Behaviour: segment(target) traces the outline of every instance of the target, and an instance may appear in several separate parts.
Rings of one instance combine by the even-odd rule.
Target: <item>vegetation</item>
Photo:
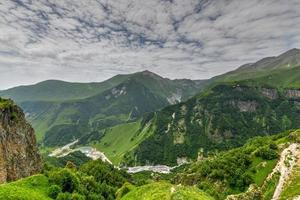
[[[294,168],[292,173],[290,177],[290,180],[288,180],[284,187],[283,191],[280,197],[280,200],[293,200],[294,198],[295,197],[300,195],[300,164],[298,160],[298,163],[295,168]]]
[[[3,200],[47,200],[52,198],[48,197],[48,193],[47,189],[50,185],[47,177],[43,175],[35,175],[37,176],[32,176],[18,181],[3,185],[0,185],[0,199]]]
[[[121,198],[119,199],[124,200],[131,200],[135,199],[146,200],[155,200],[159,199],[166,200],[178,200],[182,199],[197,200],[210,200],[214,199],[200,190],[194,187],[178,186],[165,182],[157,182],[139,187],[133,188],[129,188],[130,191]]]
[[[272,171],[278,159],[278,152],[281,150],[276,147],[284,145],[287,140],[294,142],[294,140],[290,136],[292,132],[286,132],[278,135],[266,137],[258,137],[250,140],[242,147],[225,152],[217,154],[211,158],[196,162],[187,167],[183,172],[178,174],[174,179],[174,183],[180,183],[186,185],[196,185],[205,192],[217,199],[224,199],[228,195],[242,193],[246,191],[249,188],[250,184],[254,184],[259,187],[262,187],[262,195],[267,199],[274,191],[276,183],[276,176],[274,176],[274,181],[265,182],[266,178]],[[276,151],[276,157],[266,157],[261,152],[262,149],[270,148]]]
[[[116,191],[125,183],[125,181],[130,179],[129,175],[122,171],[116,169],[110,165],[98,160],[99,161],[91,161],[83,165],[78,170],[75,165],[70,162],[67,164],[65,168],[54,168],[50,166],[46,166],[44,173],[44,175],[38,175],[29,177],[12,183],[6,184],[0,186],[0,199],[7,200],[47,200],[53,199],[62,200],[60,199],[69,200],[81,199],[94,200],[112,200],[116,198],[115,195]]]
[[[157,113],[152,120],[153,126],[156,127],[150,136],[134,149],[132,159],[137,159],[137,162],[141,164],[149,163],[175,165],[176,159],[181,157],[196,158],[200,152],[207,155],[215,151],[226,150],[241,146],[250,138],[257,136],[263,136],[276,133],[295,128],[299,128],[300,117],[299,112],[298,99],[293,100],[286,97],[285,91],[281,91],[274,88],[268,90],[271,96],[276,95],[273,99],[265,94],[263,88],[237,84],[231,84],[219,85],[186,102],[165,108]],[[277,155],[271,155],[273,153],[271,149],[265,156],[270,156],[270,159]]]
[[[12,105],[14,103],[10,100],[0,98],[0,108],[6,108]]]
[[[141,121],[137,121],[135,122],[127,123],[115,126],[115,127],[110,128],[106,129],[104,136],[100,139],[100,141],[96,143],[92,142],[92,145],[101,151],[105,153],[105,154],[114,164],[119,165],[121,162],[125,154],[133,149],[142,141],[148,136],[149,132],[151,133],[150,128],[151,127],[147,126],[142,130],[140,132],[141,125]]]
[[[4,91],[0,91],[0,96],[12,98],[20,105],[25,112],[30,114],[28,118],[36,131],[38,142],[48,146],[65,144],[69,142],[73,131],[74,131],[74,137],[85,137],[86,140],[89,135],[92,139],[95,134],[99,135],[103,129],[136,119],[140,117],[147,112],[151,112],[170,104],[167,99],[176,94],[180,96],[182,100],[185,100],[198,92],[203,87],[204,81],[180,80],[172,80],[166,79],[148,71],[125,75],[119,75],[100,83],[70,83],[61,81],[51,80],[39,83],[35,85],[17,87]],[[175,103],[176,98],[172,100]],[[46,140],[43,139],[46,134]],[[120,95],[121,91],[125,92]]]
[[[65,167],[68,162],[72,162],[75,166],[79,167],[84,164],[91,160],[92,159],[86,156],[86,155],[79,151],[75,151],[63,157],[49,157],[47,152],[47,154],[43,156],[44,160],[45,161],[49,164],[50,164],[56,167]]]

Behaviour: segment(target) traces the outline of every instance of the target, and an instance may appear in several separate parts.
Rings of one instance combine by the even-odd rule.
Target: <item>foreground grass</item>
[[[50,200],[52,199],[47,196],[47,189],[49,186],[48,179],[43,175],[36,175],[24,179],[18,180],[18,181],[6,184],[0,185],[0,200]]]
[[[137,199],[142,200],[196,200],[213,200],[213,198],[209,196],[200,190],[195,187],[176,186],[166,182],[157,182],[155,183],[154,183],[135,188],[127,194],[120,199],[123,200],[133,200]]]

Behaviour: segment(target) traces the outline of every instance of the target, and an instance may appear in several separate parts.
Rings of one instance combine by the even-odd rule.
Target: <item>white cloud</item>
[[[229,71],[247,62],[253,62],[263,57],[276,55],[292,48],[300,48],[300,2],[296,0],[255,0],[251,1],[239,0],[152,0],[145,1],[137,0],[41,0],[29,1],[5,0],[0,3],[0,88],[6,88],[21,84],[28,84],[47,79],[61,79],[71,81],[101,81],[119,73],[129,73],[147,69],[171,78],[181,78],[204,79]]]

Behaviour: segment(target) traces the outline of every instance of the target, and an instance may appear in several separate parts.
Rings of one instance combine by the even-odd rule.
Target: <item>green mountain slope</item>
[[[270,57],[262,59],[255,63],[247,64],[244,65],[235,70],[213,78],[209,81],[214,82],[225,82],[238,81],[247,79],[251,79],[265,76],[273,73],[279,70],[285,71],[291,69],[295,67],[300,66],[300,50],[298,49],[292,49],[276,57]]]
[[[277,57],[267,58],[252,64],[245,65],[234,71],[210,80],[211,84],[204,91],[187,101],[179,104],[170,106],[158,112],[152,120],[152,124],[155,129],[151,135],[131,152],[126,155],[127,163],[138,163],[142,164],[150,162],[156,164],[176,164],[177,158],[196,158],[199,152],[206,154],[218,150],[230,149],[241,145],[245,143],[247,139],[259,135],[264,135],[275,134],[279,132],[293,128],[299,128],[300,120],[299,116],[300,112],[300,69],[299,65],[300,57],[300,50],[293,49]]]
[[[58,96],[54,96],[58,101],[37,101],[33,100],[18,102],[26,113],[28,119],[33,125],[36,131],[38,141],[42,142],[47,146],[57,146],[65,144],[77,138],[88,135],[92,138],[100,138],[105,128],[114,126],[121,123],[133,121],[137,119],[147,112],[152,112],[174,103],[185,100],[193,95],[201,89],[206,81],[176,80],[172,80],[161,77],[149,71],[146,71],[128,75],[120,75],[102,83],[100,89],[110,86],[110,88],[90,97],[82,99],[74,99],[65,101],[61,101]],[[118,86],[113,84],[122,81]],[[81,93],[76,88],[71,89]],[[80,86],[87,86],[85,84]]]
[[[36,175],[14,182],[8,184],[0,185],[0,199],[3,200],[51,200],[51,199],[47,194],[47,190],[50,185],[48,179],[43,175]]]
[[[119,84],[128,78],[126,75],[120,75],[112,78],[106,81],[99,83],[73,83],[56,80],[49,80],[32,85],[26,86],[21,86],[2,91],[0,91],[0,96],[12,99],[17,102],[32,101],[62,101],[74,99],[81,99],[89,97],[97,94],[103,91]]]
[[[163,78],[149,71],[144,71],[131,74],[117,75],[103,82],[81,83],[74,83],[57,80],[49,80],[38,83],[34,85],[22,86],[16,87],[6,90],[0,91],[0,96],[6,98],[10,98],[17,102],[38,101],[63,101],[80,99],[84,99],[98,94],[114,87],[129,79],[133,79],[145,85],[155,93],[171,99],[169,100],[176,102],[176,97],[184,100],[193,95],[200,89],[204,87],[205,83],[205,80],[194,81],[186,79],[172,80],[165,78]],[[172,99],[173,95],[175,99]]]
[[[278,182],[279,174],[277,173],[272,173],[275,166],[279,161],[283,151],[291,145],[300,142],[300,130],[292,130],[273,136],[257,137],[250,140],[242,147],[225,152],[216,154],[208,159],[200,159],[196,162],[192,163],[185,167],[185,169],[174,178],[175,184],[192,185],[196,185],[205,192],[211,195],[216,199],[241,199],[252,199],[271,200]],[[292,199],[300,194],[300,189],[291,184],[289,180],[285,185],[282,194],[282,199],[289,199],[283,197],[286,195]],[[295,172],[291,177],[294,185],[299,179],[299,174],[297,174],[297,166],[293,168]],[[284,158],[287,159],[285,162],[287,166],[290,158]],[[227,195],[234,195],[235,197],[228,198]],[[290,193],[286,193],[289,189]]]
[[[281,91],[276,89],[252,87],[240,84],[238,85],[220,85],[216,86],[207,93],[202,94],[183,103],[165,108],[157,113],[153,121],[155,128],[154,132],[134,150],[134,152],[127,157],[133,157],[143,164],[147,162],[165,164],[175,164],[177,158],[185,157],[192,158],[196,158],[199,152],[209,153],[211,151],[228,149],[242,145],[249,138],[259,135],[264,135],[275,134],[284,130],[299,127],[300,123],[299,90],[287,90]],[[136,163],[136,160],[131,161]]]

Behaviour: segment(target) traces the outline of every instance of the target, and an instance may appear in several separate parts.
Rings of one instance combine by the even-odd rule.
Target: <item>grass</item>
[[[269,174],[271,173],[277,162],[277,160],[276,159],[272,160],[263,160],[262,158],[256,157],[253,160],[251,168],[250,167],[248,171],[255,183],[256,184],[259,186],[261,186],[265,180],[268,175]]]
[[[284,187],[284,188],[280,197],[280,200],[291,200],[295,198],[296,196],[300,196],[300,166],[298,165],[293,171],[290,179]]]
[[[140,127],[140,121],[136,121],[138,122],[127,123],[115,126],[106,130],[106,132],[104,136],[98,143],[92,145],[96,148],[101,151],[116,165],[118,165],[121,161],[124,155],[128,152],[132,150],[148,135],[149,129],[148,127],[144,128],[141,132],[139,131]]]
[[[178,186],[165,182],[156,182],[132,189],[132,190],[121,198],[121,200],[133,200],[137,199],[142,200],[193,200],[212,200],[214,199],[202,191],[195,187]]]
[[[266,182],[266,183],[262,189],[262,194],[263,200],[271,200],[275,191],[277,184],[279,180],[280,174],[274,174],[270,180]]]
[[[6,108],[12,105],[13,104],[11,100],[4,99],[0,98],[0,108]]]
[[[0,185],[0,200],[50,200],[52,199],[47,196],[47,189],[49,186],[48,179],[43,175],[37,175],[19,180],[15,182]]]

